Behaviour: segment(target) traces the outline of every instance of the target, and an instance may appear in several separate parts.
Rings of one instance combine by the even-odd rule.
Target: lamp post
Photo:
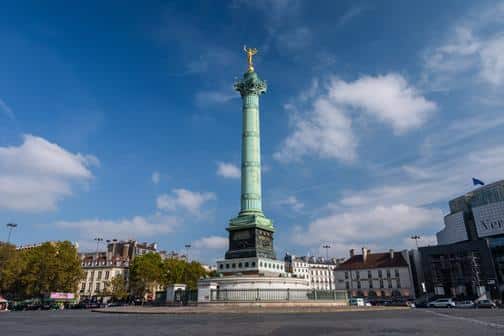
[[[191,244],[187,244],[185,245],[186,253],[187,260],[189,263],[189,250],[192,246]]]
[[[97,237],[93,239],[96,241],[96,254],[98,257],[99,245],[103,240],[104,239],[100,237]]]
[[[326,245],[322,245],[322,249],[323,247],[326,251],[326,259],[328,259],[328,251],[331,247],[330,245],[324,244]]]
[[[416,247],[418,250],[418,240],[421,239],[421,236],[417,235],[414,235],[410,237],[410,239],[415,240]]]
[[[7,242],[9,245],[10,241],[11,235],[13,229],[17,227],[18,225],[14,223],[7,223],[6,225],[8,229],[8,237]]]

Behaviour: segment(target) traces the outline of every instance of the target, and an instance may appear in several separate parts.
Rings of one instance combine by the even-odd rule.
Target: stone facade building
[[[311,288],[319,290],[336,290],[334,272],[339,264],[340,260],[333,258],[329,259],[303,256],[301,257],[297,257],[293,255],[287,254],[284,259],[286,272],[290,273],[294,277],[305,279],[309,281]]]
[[[351,297],[360,297],[379,300],[386,300],[394,298],[414,298],[414,289],[407,251],[397,252],[393,250],[383,253],[371,253],[370,249],[363,248],[361,255],[355,254],[354,249],[350,250],[350,258],[343,262],[339,266],[335,271],[335,279],[336,289],[346,289]]]

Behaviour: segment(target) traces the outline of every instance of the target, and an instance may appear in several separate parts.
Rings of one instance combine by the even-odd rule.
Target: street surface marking
[[[471,318],[463,317],[447,314],[437,312],[430,310],[423,310],[422,308],[422,311],[428,312],[434,315],[435,315],[452,319],[470,322],[478,324],[489,327],[491,327],[499,329],[504,329],[504,325],[502,324],[495,323],[491,322],[487,322]]]

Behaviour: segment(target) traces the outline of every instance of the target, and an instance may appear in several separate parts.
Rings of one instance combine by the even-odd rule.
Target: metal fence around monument
[[[348,299],[346,290],[316,290],[294,289],[218,289],[216,290],[211,290],[210,301],[217,302],[240,302],[269,301],[347,301]]]

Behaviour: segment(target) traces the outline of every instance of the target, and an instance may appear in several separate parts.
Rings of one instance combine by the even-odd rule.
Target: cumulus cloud
[[[227,178],[231,178],[235,179],[240,178],[241,174],[239,167],[231,163],[222,162],[218,162],[217,165],[217,175]]]
[[[90,155],[74,154],[57,145],[37,136],[29,135],[24,135],[23,143],[19,146],[5,147],[0,147],[0,208],[22,211],[44,211],[56,209],[58,201],[72,194],[73,183],[89,181],[93,177],[90,167],[98,165],[100,161],[95,157]]]
[[[373,77],[369,76],[364,76],[353,82],[347,82],[340,80],[334,80],[329,91],[329,96],[337,103],[359,109],[369,115],[391,126],[396,134],[400,134],[423,125],[433,111],[437,108],[435,103],[425,98],[399,74],[390,73],[386,75]]]
[[[293,210],[293,211],[300,212],[304,207],[304,203],[298,200],[296,196],[290,196],[286,198],[280,201],[279,200],[279,205],[286,206]]]
[[[311,88],[299,96],[295,102],[287,104],[286,108],[291,114],[292,131],[283,142],[279,150],[274,154],[274,158],[283,162],[295,161],[307,156],[316,156],[327,159],[337,159],[347,163],[356,160],[358,139],[352,127],[352,116],[364,114],[391,126],[395,134],[399,135],[423,125],[433,111],[437,108],[435,103],[426,99],[400,75],[392,73],[386,75],[373,77],[369,76],[362,77],[352,82],[347,82],[337,79],[332,79],[326,88],[319,89],[318,81],[313,81]],[[301,114],[295,106],[308,104],[307,112]]]
[[[424,75],[426,84],[434,89],[445,90],[465,84],[472,85],[476,81],[487,84],[491,87],[500,87],[504,82],[504,42],[502,20],[504,16],[504,7],[502,3],[485,10],[475,11],[470,18],[461,19],[447,32],[445,37],[441,39],[441,43],[427,49],[424,55]]]
[[[319,243],[323,241],[331,241],[348,244],[352,242],[379,242],[384,239],[389,240],[414,232],[420,228],[432,226],[442,219],[442,212],[438,209],[432,209],[416,207],[412,207],[404,204],[394,204],[396,205],[386,206],[379,205],[366,208],[359,208],[337,211],[326,216],[321,217],[311,222],[305,230],[299,228],[294,234],[294,239],[298,244],[305,245],[311,245]]]
[[[56,227],[63,229],[77,230],[81,237],[89,237],[100,236],[121,239],[135,239],[139,237],[151,237],[160,234],[164,234],[172,232],[176,228],[180,221],[174,216],[155,215],[149,217],[137,216],[129,218],[113,220],[101,219],[87,219],[75,221],[59,221],[55,223]]]
[[[356,157],[357,140],[351,129],[352,120],[345,115],[344,111],[330,100],[325,97],[320,97],[314,101],[311,111],[304,115],[296,114],[292,117],[294,126],[292,132],[283,142],[280,149],[274,154],[274,158],[283,162],[287,162],[299,160],[305,156],[315,155],[321,158],[332,159],[337,159],[347,162],[352,162]]]
[[[157,171],[156,171],[152,173],[151,177],[152,183],[157,184],[159,184],[160,180],[160,176],[161,177],[159,172]]]
[[[173,189],[171,194],[163,194],[158,196],[156,201],[158,209],[168,211],[184,210],[189,212],[193,214],[200,214],[203,205],[207,202],[216,199],[216,195],[211,192],[195,192],[185,189]]]
[[[194,241],[191,243],[192,247],[199,249],[224,249],[226,248],[228,243],[228,239],[226,237],[216,236],[207,236],[209,237],[204,237]]]

